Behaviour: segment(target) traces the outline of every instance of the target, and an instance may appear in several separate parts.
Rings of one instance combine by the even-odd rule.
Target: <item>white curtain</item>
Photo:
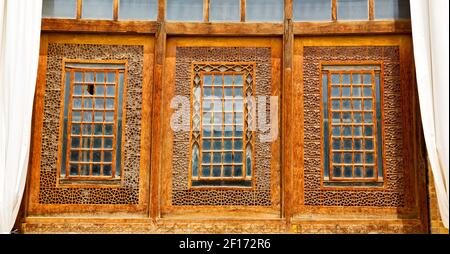
[[[39,53],[42,0],[0,0],[0,233],[9,233],[14,225],[20,206],[26,180],[30,145],[32,110],[36,82]]]
[[[445,227],[448,228],[449,220],[449,125],[449,9],[449,0],[410,0],[414,52],[420,105],[426,145],[433,175],[441,218]]]

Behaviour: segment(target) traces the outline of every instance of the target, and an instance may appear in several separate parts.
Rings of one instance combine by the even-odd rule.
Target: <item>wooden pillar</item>
[[[283,45],[282,91],[281,100],[282,109],[281,116],[281,150],[282,166],[281,170],[282,204],[281,216],[286,218],[289,228],[292,215],[292,192],[293,188],[292,184],[293,172],[292,164],[293,160],[292,141],[292,132],[291,125],[287,123],[292,120],[293,82],[293,47],[294,39],[292,15],[292,0],[285,0],[285,17],[284,22]]]

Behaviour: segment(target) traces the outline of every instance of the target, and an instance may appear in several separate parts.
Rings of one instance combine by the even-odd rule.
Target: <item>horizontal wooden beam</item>
[[[61,19],[42,19],[41,30],[47,32],[84,32],[93,33],[97,32],[114,33],[144,33],[152,34],[156,33],[157,29],[157,22],[153,21],[123,21],[101,20],[89,20]]]
[[[360,21],[338,22],[298,22],[294,23],[294,35],[318,35],[351,34],[382,34],[393,33],[402,34],[411,33],[411,23],[408,19],[408,21]]]
[[[283,35],[283,24],[273,23],[192,23],[170,22],[166,23],[166,28],[167,34],[172,35],[232,35],[236,36],[259,35],[263,36],[279,35]]]

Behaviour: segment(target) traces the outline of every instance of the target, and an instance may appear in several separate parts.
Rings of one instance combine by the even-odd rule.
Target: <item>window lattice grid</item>
[[[329,142],[329,180],[334,181],[347,181],[351,180],[362,181],[377,181],[379,167],[377,158],[378,154],[378,141],[377,134],[378,130],[377,121],[379,115],[377,112],[377,91],[376,82],[378,85],[379,80],[375,81],[379,74],[374,71],[359,71],[355,70],[351,71],[344,71],[330,71],[322,75],[327,75],[328,85],[328,119],[330,119],[328,132]]]
[[[116,170],[116,148],[117,124],[118,114],[117,110],[118,104],[119,82],[123,83],[124,70],[80,69],[71,69],[68,73],[70,76],[70,89],[68,138],[68,142],[66,158],[66,177],[73,178],[81,177],[86,178],[92,177],[99,178],[113,178],[119,174]]]
[[[243,80],[242,73],[238,73],[232,74],[216,73],[214,74],[203,75],[202,90],[202,122],[201,169],[199,173],[199,179],[211,178],[244,179],[245,175],[243,171],[244,165],[243,153],[244,135],[244,113]]]

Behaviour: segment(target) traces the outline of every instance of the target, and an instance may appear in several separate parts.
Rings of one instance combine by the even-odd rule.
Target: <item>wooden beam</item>
[[[310,22],[294,23],[294,34],[299,35],[331,35],[354,34],[411,34],[411,21],[350,21],[348,22]]]
[[[165,26],[165,22],[160,22],[158,25],[158,29],[156,33],[155,44],[154,78],[152,103],[153,107],[152,123],[151,167],[150,198],[150,218],[154,221],[160,218],[160,171],[161,167],[162,145],[161,134],[162,136],[162,111],[164,107],[162,104],[162,89],[164,82],[164,73],[166,45],[167,36]]]
[[[158,0],[158,8],[157,21],[161,22],[164,21],[165,17],[166,7],[166,0]]]
[[[240,0],[240,8],[241,14],[240,12],[241,18],[241,22],[245,22],[246,18],[246,0]]]
[[[114,0],[113,7],[113,20],[116,21],[118,20],[118,8],[119,10],[118,4],[118,0]]]
[[[337,19],[337,0],[332,0],[332,8],[331,12],[333,13],[331,13],[332,21],[336,21]]]
[[[285,5],[284,10],[285,20],[292,20],[293,18],[293,0],[285,0],[284,3],[284,7]]]
[[[369,20],[374,20],[374,0],[369,0]]]
[[[81,32],[94,33],[98,32],[117,33],[135,33],[152,34],[157,31],[157,23],[154,21],[122,21],[100,20],[87,20],[79,19],[81,20],[67,19],[42,19],[41,30],[47,32]]]
[[[210,0],[203,0],[203,21],[205,22],[209,22],[209,10]]]
[[[275,35],[283,35],[283,24],[267,23],[222,23],[218,24],[214,23],[185,23],[177,22],[175,23],[166,23],[166,28],[167,34],[174,35],[202,35],[206,36],[219,35],[245,36],[252,35],[270,36]]]
[[[77,0],[77,6],[76,19],[81,19],[82,9],[82,0]]]

